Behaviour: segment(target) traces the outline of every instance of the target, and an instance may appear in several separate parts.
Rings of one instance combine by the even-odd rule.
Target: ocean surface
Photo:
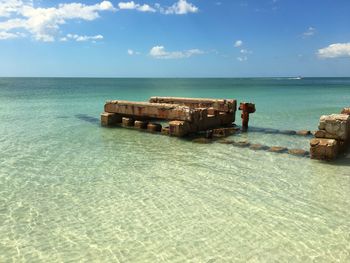
[[[235,98],[239,101],[250,101],[256,104],[257,112],[251,115],[250,125],[254,128],[251,132],[230,136],[231,141],[247,140],[252,143],[308,150],[310,137],[284,135],[279,133],[269,134],[257,128],[285,130],[317,129],[319,117],[323,114],[337,113],[344,107],[350,105],[350,78],[306,78],[301,80],[284,78],[238,79],[120,79],[0,78],[0,262],[350,262],[350,154],[333,163],[325,163],[291,155],[252,150],[219,143],[201,144],[192,141],[120,128],[102,128],[98,122],[105,100],[116,99],[143,101],[152,96]],[[236,112],[237,124],[240,124],[240,113]]]

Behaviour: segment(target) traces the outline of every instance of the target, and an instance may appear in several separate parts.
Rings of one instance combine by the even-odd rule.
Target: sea
[[[99,118],[106,100],[146,101],[152,96],[169,96],[211,98],[226,98],[255,103],[257,112],[250,115],[250,130],[246,133],[232,134],[227,140],[308,150],[311,136],[292,136],[280,131],[293,130],[316,130],[321,115],[340,112],[343,107],[350,106],[350,78],[229,78],[225,79],[79,78],[0,78],[0,262],[235,262],[350,262],[350,153],[333,162],[323,162],[289,154],[254,150],[216,141],[206,144],[187,138],[183,139],[118,127],[110,128],[101,127]],[[236,124],[241,125],[240,112],[236,112]]]

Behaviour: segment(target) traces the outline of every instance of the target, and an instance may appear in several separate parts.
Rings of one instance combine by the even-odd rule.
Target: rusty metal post
[[[248,127],[249,119],[249,114],[254,113],[256,111],[255,106],[255,104],[251,103],[241,102],[239,108],[242,112],[241,116],[242,120],[242,129],[243,131],[247,131]]]

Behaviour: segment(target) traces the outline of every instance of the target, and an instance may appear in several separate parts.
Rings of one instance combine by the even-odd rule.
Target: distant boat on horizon
[[[294,80],[300,80],[304,78],[302,76],[298,76],[296,77],[290,77],[287,79]]]

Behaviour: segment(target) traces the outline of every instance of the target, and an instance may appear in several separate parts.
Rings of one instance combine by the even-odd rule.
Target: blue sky
[[[257,77],[280,76],[350,76],[350,2],[346,0],[310,0],[306,1],[286,0],[177,0],[155,1],[149,0],[137,1],[78,1],[0,0],[0,76],[107,77]]]

